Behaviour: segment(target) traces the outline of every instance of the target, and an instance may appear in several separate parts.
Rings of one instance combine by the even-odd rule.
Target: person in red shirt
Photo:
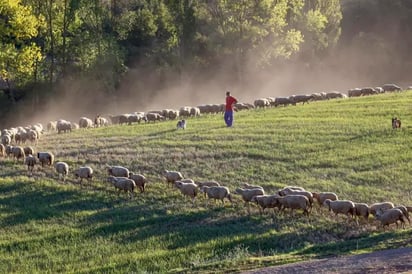
[[[226,93],[226,101],[224,117],[225,122],[227,126],[227,127],[231,127],[233,124],[233,105],[238,102],[236,98],[230,95],[232,94],[228,91]]]

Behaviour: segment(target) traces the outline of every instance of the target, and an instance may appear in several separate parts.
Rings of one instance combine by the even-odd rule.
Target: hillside
[[[262,185],[268,194],[286,185],[299,185],[310,191],[334,191],[341,198],[370,204],[381,201],[391,201],[397,204],[411,205],[412,157],[411,151],[412,92],[408,91],[374,96],[314,102],[303,105],[236,112],[234,128],[225,128],[222,115],[212,115],[189,119],[187,129],[175,131],[175,121],[80,130],[65,134],[51,133],[43,136],[36,147],[36,151],[53,151],[57,160],[66,161],[71,167],[68,183],[57,182],[57,176],[53,169],[37,167],[33,177],[28,177],[25,166],[0,157],[0,246],[0,273],[74,272],[78,273],[209,272],[233,272],[341,254],[356,254],[411,245],[411,228],[397,229],[394,225],[384,231],[371,218],[369,223],[348,222],[344,216],[334,217],[324,209],[314,208],[310,216],[305,218],[299,211],[293,216],[270,211],[260,217],[257,206],[251,205],[251,215],[247,213],[239,196],[234,194],[234,205],[213,203],[206,207],[204,195],[199,195],[194,206],[175,189],[166,185],[161,174],[164,169],[181,171],[185,177],[197,180],[216,180],[233,191],[245,182]],[[149,180],[146,193],[138,193],[130,201],[124,193],[117,195],[113,187],[106,183],[106,164],[126,166],[132,171],[144,174]],[[72,175],[74,170],[83,165],[91,166],[96,171],[92,184],[80,186]],[[391,130],[391,119],[394,115],[400,118],[404,127],[400,130]]]

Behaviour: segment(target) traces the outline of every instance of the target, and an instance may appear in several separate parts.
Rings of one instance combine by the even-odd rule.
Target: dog
[[[401,128],[401,120],[397,119],[397,117],[393,118],[392,119],[392,128],[394,129]]]
[[[186,129],[186,122],[183,118],[183,120],[179,120],[177,123],[176,127],[177,131],[179,129],[184,129],[182,130]]]

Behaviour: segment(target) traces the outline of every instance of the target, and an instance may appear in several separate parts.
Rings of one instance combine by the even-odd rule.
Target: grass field
[[[369,224],[349,222],[343,217],[333,217],[324,209],[315,208],[308,218],[298,212],[293,216],[270,211],[262,216],[253,204],[249,216],[239,195],[234,195],[234,204],[205,204],[206,199],[200,194],[194,206],[175,189],[167,186],[161,174],[164,169],[181,171],[185,177],[197,180],[216,180],[233,191],[244,182],[262,185],[269,194],[286,185],[299,185],[310,191],[334,191],[342,199],[368,203],[390,201],[396,204],[412,205],[412,91],[366,97],[323,101],[292,107],[252,110],[235,113],[234,128],[225,128],[222,115],[211,115],[188,119],[188,129],[175,131],[175,121],[74,131],[67,134],[46,134],[36,147],[36,151],[52,151],[57,159],[68,162],[72,171],[81,165],[89,165],[95,170],[95,177],[91,185],[80,186],[71,174],[65,184],[57,181],[57,176],[52,169],[37,167],[32,177],[27,176],[25,165],[0,157],[0,273],[154,273],[233,272],[339,254],[354,254],[412,245],[412,229],[381,228],[371,218]],[[106,182],[105,164],[126,166],[132,171],[146,175],[150,182],[145,193],[137,193],[132,201],[122,194],[118,196],[113,187]],[[394,115],[402,120],[403,130],[391,130],[391,119]]]

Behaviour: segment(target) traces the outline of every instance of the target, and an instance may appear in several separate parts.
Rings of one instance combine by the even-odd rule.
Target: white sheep
[[[257,205],[259,205],[260,214],[262,215],[262,214],[266,208],[273,208],[277,207],[280,211],[281,207],[281,203],[280,205],[278,198],[279,198],[279,195],[275,194],[273,195],[258,195],[253,197],[251,201],[252,202],[256,202]]]
[[[325,200],[328,199],[332,200],[333,201],[338,200],[338,197],[336,193],[330,192],[312,192],[313,198],[316,199],[319,205],[322,206]]]
[[[4,156],[5,154],[5,146],[4,145],[0,143],[0,156]]]
[[[354,217],[355,211],[355,205],[352,201],[348,200],[339,200],[333,201],[329,199],[324,200],[324,205],[328,207],[329,211],[334,211],[336,217],[338,213],[339,214],[343,214],[349,216]]]
[[[198,182],[200,181],[195,181],[196,185],[197,184],[200,189],[204,186],[212,187],[213,186],[220,186],[219,182],[215,181],[204,181]],[[207,194],[204,192],[205,198]]]
[[[380,203],[375,203],[369,206],[369,212],[370,214],[375,216],[377,211],[380,209],[383,211],[390,209],[395,207],[393,203],[391,202],[378,202]]]
[[[70,131],[71,132],[73,128],[73,126],[71,122],[61,119],[57,121],[56,126],[58,133]]]
[[[50,152],[38,152],[37,155],[37,157],[43,168],[44,164],[45,165],[51,166],[54,162],[54,155]]]
[[[65,182],[65,179],[69,172],[69,166],[66,162],[62,162],[60,161],[55,163],[55,169],[58,174],[58,179],[60,180],[62,176],[63,182]]]
[[[147,180],[145,176],[141,174],[135,174],[132,172],[129,173],[129,178],[133,180],[138,188],[139,188],[141,193],[143,193],[145,190],[145,185],[147,184]]]
[[[18,161],[20,158],[24,162],[25,155],[24,150],[22,147],[18,146],[13,146],[12,149],[12,154],[13,158],[14,158]]]
[[[30,146],[26,146],[28,147],[24,147],[24,151],[25,155],[30,155],[28,154],[34,155],[34,149]]]
[[[369,215],[369,208],[368,204],[364,203],[358,203],[354,202],[355,208],[355,215],[358,217],[362,217],[367,221],[368,221]]]
[[[235,193],[241,195],[242,198],[244,202],[244,206],[246,207],[247,206],[248,213],[250,213],[250,208],[249,203],[252,199],[254,196],[261,195],[265,195],[263,188],[246,189],[238,188],[235,191]]]
[[[404,216],[404,215],[401,209],[395,208],[388,209],[385,211],[379,208],[376,212],[375,217],[380,221],[383,228],[385,228],[385,226],[388,226],[393,223],[396,223],[398,229],[398,225],[397,220],[401,221],[402,225],[403,228],[405,223]]]
[[[209,199],[221,200],[223,205],[224,203],[224,198],[227,198],[232,204],[232,198],[229,190],[228,187],[222,186],[212,186],[202,185],[204,186],[200,187],[200,192],[202,192],[206,194],[208,198],[206,205],[207,207]]]
[[[79,121],[79,127],[82,128],[89,128],[93,127],[93,121],[89,118],[85,117],[81,117]]]
[[[263,189],[263,187],[258,185],[254,185],[246,183],[245,183],[241,186],[245,189],[259,189],[257,188]]]
[[[393,208],[395,208],[400,209],[404,215],[404,216],[408,221],[409,224],[411,224],[410,218],[409,217],[409,213],[407,207],[402,205],[400,205]]]
[[[121,166],[107,166],[107,171],[109,176],[122,177],[129,177],[130,173],[128,168]]]
[[[182,174],[181,173],[177,171],[172,171],[166,170],[163,172],[163,176],[166,178],[166,182],[167,184],[170,183],[172,184],[172,187],[174,185],[176,181],[182,180],[184,178]]]
[[[198,191],[198,186],[192,181],[193,182],[188,182],[176,181],[175,184],[176,187],[180,190],[183,195],[188,196],[192,198],[192,203],[194,206],[196,195],[197,197]]]
[[[107,179],[108,182],[112,183],[115,188],[118,189],[118,195],[122,191],[129,194],[131,199],[132,198],[133,198],[134,189],[136,188],[136,184],[135,184],[134,180],[131,179],[126,177],[117,177],[110,175]]]
[[[75,178],[78,178],[79,180],[80,185],[82,186],[82,180],[84,179],[88,180],[89,184],[91,184],[91,180],[93,179],[93,170],[92,168],[87,166],[83,166],[83,167],[78,168],[74,173]]]
[[[26,156],[25,161],[25,165],[27,165],[28,171],[30,174],[31,175],[32,175],[36,162],[36,158],[32,155],[30,154]]]
[[[286,208],[290,208],[291,210],[291,214],[293,214],[295,209],[302,209],[304,214],[309,215],[310,208],[310,204],[309,200],[306,196],[302,195],[289,194],[291,195],[283,196],[279,196],[276,198],[278,202],[281,206],[281,211],[282,211]]]
[[[310,207],[312,207],[313,203],[313,195],[311,192],[304,190],[295,189],[291,188],[285,188],[277,192],[280,196],[295,195],[303,195],[307,197],[310,203]]]
[[[46,126],[48,132],[49,131],[56,131],[57,127],[57,121],[49,121]]]

